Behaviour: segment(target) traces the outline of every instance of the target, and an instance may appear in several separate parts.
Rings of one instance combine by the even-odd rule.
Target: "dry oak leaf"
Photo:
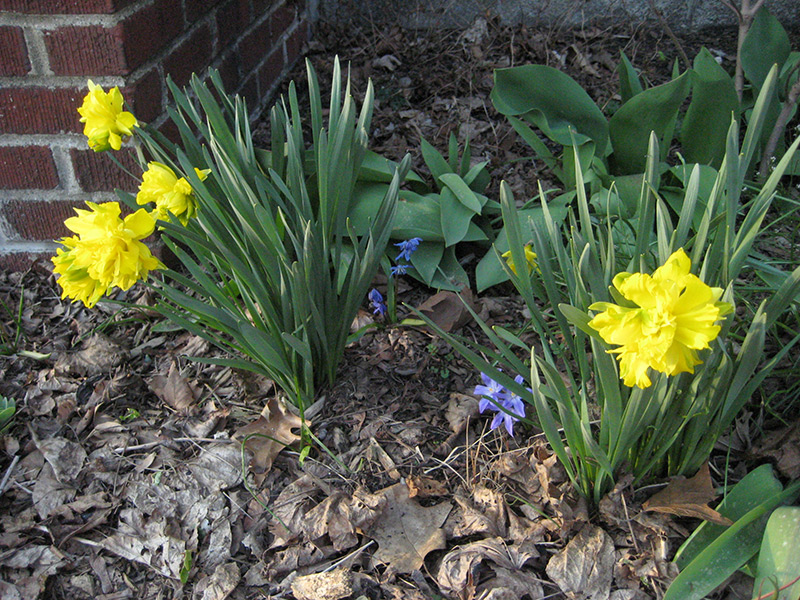
[[[472,294],[468,287],[463,287],[459,295],[451,291],[439,291],[418,306],[418,310],[446,332],[457,330],[470,321],[472,317],[466,305],[475,310]]]
[[[373,555],[374,560],[388,565],[390,573],[409,573],[421,567],[427,554],[434,550],[445,548],[445,536],[441,527],[453,507],[449,502],[444,502],[431,507],[423,507],[409,497],[409,491],[406,483],[397,483],[377,493],[386,497],[386,503],[376,522],[364,533],[378,543],[379,548]]]
[[[185,411],[195,403],[196,399],[192,388],[184,377],[180,373],[177,363],[173,361],[169,369],[167,376],[161,375],[156,375],[152,377],[148,383],[151,390],[164,402],[175,410],[181,412]]]
[[[240,570],[236,563],[230,561],[229,563],[217,566],[212,574],[201,579],[194,588],[194,597],[200,600],[226,600],[236,588],[241,578]]]
[[[533,600],[544,597],[542,586],[536,577],[522,570],[527,561],[538,556],[534,546],[528,545],[526,551],[519,547],[506,545],[501,538],[487,538],[458,547],[451,551],[443,558],[436,577],[437,583],[442,590],[459,598],[471,599],[477,594],[482,598],[489,596],[519,598],[526,594]],[[480,575],[481,566],[486,573]],[[490,571],[494,576],[487,579]],[[487,596],[480,593],[484,591],[488,591]],[[479,580],[481,585],[474,586]],[[500,594],[501,589],[505,591]]]
[[[250,471],[253,475],[257,485],[261,484],[269,471],[276,456],[286,447],[300,440],[300,436],[294,433],[292,429],[299,429],[303,423],[302,419],[288,410],[283,401],[273,397],[267,403],[258,419],[238,429],[232,438],[245,441],[245,448],[253,454],[250,464]],[[310,426],[310,422],[306,421],[306,425]]]
[[[603,529],[586,524],[578,533],[561,551],[550,559],[546,568],[546,573],[550,578],[570,600],[609,600],[610,590],[615,560],[615,550],[613,540]]]
[[[351,596],[354,590],[352,573],[345,568],[339,568],[332,571],[299,576],[295,578],[291,585],[292,592],[297,600],[339,600]]]
[[[713,523],[728,526],[733,522],[707,505],[716,498],[707,461],[693,478],[687,479],[682,476],[675,477],[664,489],[654,495],[642,505],[643,510],[704,519]]]

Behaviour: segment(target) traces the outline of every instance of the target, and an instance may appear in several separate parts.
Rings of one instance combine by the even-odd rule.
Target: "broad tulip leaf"
[[[669,82],[643,91],[624,104],[611,118],[609,124],[609,132],[613,150],[613,157],[617,172],[621,174],[641,173],[645,170],[650,133],[654,131],[659,141],[659,146],[666,152],[669,148],[677,112],[689,93],[690,85],[689,71]]]
[[[766,597],[770,600],[776,599],[797,600],[800,596],[800,581],[796,581],[800,575],[800,563],[797,559],[800,554],[800,507],[794,506],[778,507],[769,518],[764,534],[758,559],[756,576],[752,596],[754,600],[760,597]],[[787,585],[793,581],[797,582],[777,594],[765,596],[770,592]]]
[[[681,126],[681,140],[684,157],[689,162],[694,162],[719,168],[725,153],[727,133],[732,119],[738,118],[739,103],[733,80],[706,48],[702,48],[694,60],[694,72],[691,101]]]
[[[761,89],[772,66],[776,64],[781,67],[788,58],[791,50],[791,46],[787,33],[780,23],[766,8],[762,8],[757,14],[742,44],[741,54],[742,64],[745,76],[756,88]]]
[[[445,187],[440,194],[440,215],[441,227],[444,237],[445,246],[450,246],[463,240],[466,234],[471,221],[475,213],[469,208],[464,205],[449,188]]]
[[[617,69],[620,80],[620,94],[623,104],[644,90],[637,73],[624,51],[620,51],[621,59]]]
[[[608,123],[602,112],[582,87],[568,75],[546,65],[525,65],[495,70],[495,84],[490,97],[495,107],[502,115],[519,117],[534,124],[550,139],[564,146],[571,146],[573,142],[570,130],[575,134],[576,143],[582,143],[588,139],[595,141],[598,155],[603,155],[608,142]]]

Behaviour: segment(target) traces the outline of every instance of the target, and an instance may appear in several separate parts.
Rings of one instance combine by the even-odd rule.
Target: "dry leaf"
[[[406,481],[409,491],[409,498],[418,497],[422,498],[427,497],[444,496],[450,493],[446,485],[438,480],[424,476],[417,477],[411,476]]]
[[[40,440],[34,436],[34,442],[46,460],[52,467],[56,478],[62,483],[73,483],[80,473],[87,455],[84,449],[78,444],[62,438]]]
[[[269,529],[273,536],[271,548],[282,546],[296,539],[303,530],[305,519],[311,499],[311,493],[317,490],[316,482],[308,475],[304,474],[282,490],[276,499],[271,509],[271,513],[275,517],[270,521]]]
[[[455,393],[451,393],[449,399],[445,415],[451,430],[456,434],[461,433],[465,429],[467,424],[471,418],[475,418],[479,413],[479,403],[477,399],[470,395]]]
[[[82,350],[73,354],[64,354],[59,357],[55,366],[55,372],[70,372],[82,376],[104,374],[123,363],[128,357],[127,351],[107,336],[99,333],[94,335],[85,342]]]
[[[780,430],[770,432],[764,435],[763,441],[753,450],[757,457],[767,457],[775,460],[778,471],[787,478],[794,480],[800,479],[800,422],[796,422]]]
[[[226,564],[217,566],[212,574],[200,580],[196,585],[194,589],[194,597],[200,600],[225,600],[236,588],[241,578],[239,568],[236,563],[231,562]]]
[[[441,527],[453,507],[447,501],[431,507],[423,507],[409,497],[408,488],[404,483],[398,483],[379,491],[386,499],[385,507],[373,526],[364,533],[377,542],[379,547],[373,556],[374,560],[388,565],[391,573],[409,573],[421,567],[427,554],[431,551],[445,547],[445,536]]]
[[[352,595],[354,590],[352,573],[348,569],[339,568],[332,571],[312,574],[297,577],[291,584],[292,592],[297,600],[340,600]]]
[[[237,430],[234,435],[234,439],[245,440],[245,448],[254,455],[250,463],[250,470],[257,485],[261,484],[269,471],[275,458],[281,450],[302,438],[291,430],[300,428],[303,422],[300,418],[289,411],[283,401],[273,397],[268,402],[258,419]]]
[[[148,383],[149,387],[159,398],[176,411],[185,411],[194,404],[196,399],[192,389],[185,378],[180,373],[177,364],[174,360],[171,365],[167,376],[161,375],[156,375],[152,377]]]
[[[303,519],[303,529],[309,541],[315,541],[327,534],[335,550],[340,551],[347,549],[357,544],[358,540],[352,518],[349,498],[342,492],[337,491],[308,512]]]
[[[455,331],[470,321],[471,315],[464,302],[474,309],[472,294],[468,287],[464,287],[461,291],[461,296],[451,291],[441,291],[428,298],[425,302],[418,306],[418,310],[430,319],[445,332]]]
[[[242,481],[241,458],[241,450],[238,444],[228,443],[214,445],[206,447],[200,455],[188,463],[188,467],[194,478],[210,492],[216,492],[234,487]]]
[[[527,561],[538,556],[534,546],[529,544],[524,550],[515,546],[508,546],[499,538],[491,538],[470,543],[452,550],[443,558],[436,577],[438,585],[447,593],[462,598],[472,598],[476,592],[488,591],[488,595],[481,598],[519,598],[526,594],[533,600],[544,598],[542,587],[535,575],[521,570]],[[483,565],[485,573],[481,574],[479,570]],[[474,583],[479,581],[480,585],[476,589]],[[494,575],[488,576],[490,572]]]
[[[643,510],[704,519],[713,523],[729,526],[732,522],[707,505],[716,498],[707,461],[693,478],[687,479],[682,476],[675,477],[664,489],[654,495],[642,505]]]
[[[550,578],[570,600],[609,600],[615,557],[615,550],[613,541],[603,529],[587,524],[578,533],[559,553],[553,556],[547,564],[546,573]]]

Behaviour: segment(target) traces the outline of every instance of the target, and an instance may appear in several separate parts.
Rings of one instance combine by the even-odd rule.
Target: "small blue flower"
[[[371,304],[374,309],[373,314],[379,315],[383,315],[387,312],[387,308],[384,302],[384,298],[383,297],[378,290],[373,288],[368,295],[368,299],[370,300]]]
[[[400,248],[400,252],[394,261],[398,261],[402,259],[406,261],[410,261],[410,257],[417,249],[422,240],[420,237],[415,237],[408,240],[393,244]]]
[[[406,264],[399,264],[391,267],[391,276],[402,275],[406,275],[408,267],[409,269],[413,265]]]
[[[479,410],[482,414],[488,408],[496,409],[496,403],[498,403],[505,397],[506,391],[504,387],[484,373],[480,373],[484,385],[477,385],[474,390],[475,395],[482,396],[479,405]],[[496,402],[492,403],[492,398]]]
[[[485,385],[477,385],[474,392],[483,396],[479,404],[479,409],[481,413],[488,409],[493,410],[497,412],[492,421],[489,429],[497,429],[502,423],[513,438],[513,427],[514,423],[525,417],[525,404],[521,397],[508,390],[503,386],[481,372],[481,377]],[[524,379],[520,374],[515,377],[515,383],[524,384]],[[508,412],[501,410],[501,406]]]

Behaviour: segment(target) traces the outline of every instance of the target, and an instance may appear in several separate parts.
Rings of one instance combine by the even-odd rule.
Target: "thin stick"
[[[11,474],[14,468],[20,459],[19,455],[15,455],[11,463],[7,469],[1,482],[0,483],[0,494],[1,496],[4,492]]]
[[[781,111],[775,122],[769,139],[765,147],[760,166],[760,177],[762,181],[766,179],[768,175],[769,165],[777,147],[778,142],[783,134],[786,125],[791,117],[800,96],[800,77],[791,88],[784,103]],[[800,68],[800,63],[798,63],[793,70]]]
[[[651,9],[656,16],[660,24],[668,36],[674,44],[686,68],[687,69],[691,68],[691,63],[685,51],[666,20],[663,14],[655,4],[654,0],[648,0]]]
[[[114,448],[113,452],[121,454],[153,448],[162,445],[170,443],[192,442],[223,443],[235,443],[235,440],[224,438],[217,439],[213,438],[203,438],[182,437],[178,438],[161,440],[132,446]]]

